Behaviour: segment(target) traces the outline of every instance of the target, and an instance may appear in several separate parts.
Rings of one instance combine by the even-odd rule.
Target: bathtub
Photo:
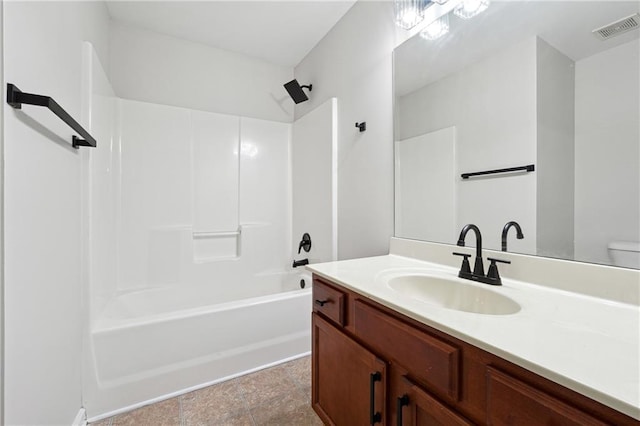
[[[87,348],[91,354],[92,385],[86,394],[84,404],[89,417],[92,421],[215,383],[291,359],[308,354],[311,346],[311,275],[300,272],[255,276],[250,286],[197,286],[151,288],[122,294],[110,301],[92,327]],[[305,279],[305,289],[300,288],[300,279]]]

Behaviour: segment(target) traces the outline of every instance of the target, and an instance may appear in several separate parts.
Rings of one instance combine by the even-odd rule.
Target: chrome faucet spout
[[[481,233],[479,229],[476,225],[472,224],[467,224],[462,229],[458,240],[457,245],[463,247],[465,246],[465,239],[467,234],[470,230],[474,231],[476,238],[476,258],[475,260],[473,274],[477,276],[484,276],[484,270],[482,258],[482,238]]]
[[[501,251],[507,251],[507,236],[508,232],[511,227],[516,227],[516,239],[523,239],[524,237],[522,230],[520,226],[517,222],[513,221],[508,221],[505,225],[502,232],[501,239]]]

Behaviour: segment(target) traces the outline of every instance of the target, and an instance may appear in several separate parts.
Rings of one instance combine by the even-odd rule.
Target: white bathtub
[[[91,331],[88,348],[91,352],[93,364],[89,370],[95,372],[94,385],[87,393],[84,403],[90,420],[95,420],[115,413],[201,387],[306,354],[310,352],[311,276],[300,271],[289,274],[272,274],[260,277],[250,286],[169,287],[157,288],[123,294],[110,301]],[[299,281],[302,277],[307,283],[305,289],[300,289]]]

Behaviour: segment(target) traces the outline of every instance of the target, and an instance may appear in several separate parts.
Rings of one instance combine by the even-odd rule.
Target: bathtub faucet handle
[[[300,254],[303,248],[305,252],[309,252],[311,248],[311,241],[310,234],[308,233],[304,233],[302,239],[299,244],[298,250],[298,254]]]

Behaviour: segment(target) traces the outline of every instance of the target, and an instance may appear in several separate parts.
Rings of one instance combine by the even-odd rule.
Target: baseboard
[[[87,422],[86,411],[85,409],[81,407],[78,412],[71,426],[87,426]]]

